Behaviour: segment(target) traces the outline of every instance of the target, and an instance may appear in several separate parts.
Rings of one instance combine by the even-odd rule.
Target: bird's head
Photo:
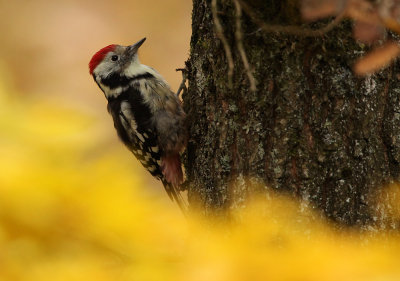
[[[139,48],[144,42],[147,38],[144,38],[132,45],[128,46],[123,46],[114,44],[105,47],[96,52],[92,58],[89,63],[89,70],[90,74],[94,76],[95,80],[104,79],[112,75],[129,76],[129,74],[136,65],[140,64],[137,54]]]

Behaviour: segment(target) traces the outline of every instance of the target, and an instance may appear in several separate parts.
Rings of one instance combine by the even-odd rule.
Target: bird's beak
[[[134,44],[127,47],[126,52],[131,56],[132,56],[137,53],[137,52],[139,48],[144,42],[147,39],[145,38],[142,39]]]

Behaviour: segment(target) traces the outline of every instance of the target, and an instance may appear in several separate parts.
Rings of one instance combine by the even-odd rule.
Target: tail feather
[[[161,158],[161,169],[163,176],[162,181],[166,191],[169,196],[171,200],[176,202],[182,211],[186,216],[188,207],[180,192],[179,187],[181,183],[182,185],[183,179],[183,174],[182,167],[180,159],[180,156],[177,152],[176,154],[172,154],[165,156]]]
[[[161,158],[161,170],[167,182],[171,183],[176,186],[182,183],[183,181],[183,176],[182,167],[180,159],[180,156],[177,152],[176,154],[172,154]]]
[[[179,187],[166,181],[167,180],[162,180],[163,184],[166,191],[171,200],[176,202],[179,207],[185,216],[187,213],[188,207],[180,192]]]

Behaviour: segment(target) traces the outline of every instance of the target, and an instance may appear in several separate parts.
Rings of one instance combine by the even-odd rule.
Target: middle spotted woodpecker
[[[180,100],[170,89],[169,85],[156,70],[139,62],[137,51],[146,38],[144,38],[131,46],[112,45],[106,46],[94,54],[89,64],[90,73],[104,94],[108,102],[107,108],[113,119],[115,128],[120,139],[150,173],[157,178],[161,180],[170,198],[176,201],[180,207],[184,209],[184,203],[180,194],[179,186],[183,181],[183,175],[180,158],[180,154],[186,145],[187,137],[187,132],[185,124],[185,115]]]

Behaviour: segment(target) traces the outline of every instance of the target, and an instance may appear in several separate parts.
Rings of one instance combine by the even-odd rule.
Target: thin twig
[[[327,33],[337,26],[343,19],[346,14],[346,10],[344,10],[337,15],[335,19],[325,26],[321,28],[316,30],[308,28],[304,28],[297,26],[290,26],[274,25],[268,24],[259,18],[250,6],[242,0],[234,0],[239,2],[243,9],[250,17],[263,31],[271,33],[283,33],[305,37],[318,37],[323,35]]]
[[[187,69],[185,68],[179,68],[175,70],[177,71],[181,71],[182,73],[182,81],[180,85],[176,94],[179,98],[181,91],[182,93],[182,90],[184,95],[187,91],[186,83],[187,79]]]
[[[253,92],[257,91],[256,90],[256,81],[252,72],[251,66],[249,64],[246,53],[244,49],[243,42],[242,38],[243,39],[241,27],[241,18],[242,14],[241,10],[241,6],[238,0],[233,0],[235,5],[236,15],[235,14],[236,23],[236,27],[235,36],[237,43],[237,47],[241,57],[244,66],[249,80],[250,86],[250,90]]]
[[[223,29],[218,17],[217,2],[217,0],[212,0],[211,6],[212,10],[213,19],[215,27],[215,31],[217,36],[221,41],[223,45],[227,59],[228,63],[228,82],[229,88],[232,88],[232,81],[234,65],[232,54],[231,50],[227,41],[226,37],[224,36]]]

